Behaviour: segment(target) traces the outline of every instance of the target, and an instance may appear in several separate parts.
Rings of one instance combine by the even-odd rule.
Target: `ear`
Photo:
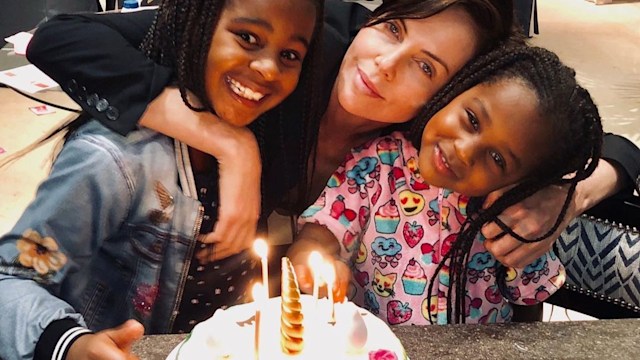
[[[397,278],[397,273],[393,273],[388,275],[387,274],[387,278],[393,283],[395,283]]]

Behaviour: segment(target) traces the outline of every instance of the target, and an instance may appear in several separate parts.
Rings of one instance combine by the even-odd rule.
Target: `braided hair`
[[[450,250],[436,270],[435,275],[445,267],[446,260],[449,260],[450,285],[448,290],[447,322],[464,322],[466,314],[465,306],[468,256],[472,245],[482,226],[493,221],[505,232],[523,242],[538,242],[550,236],[557,230],[565,215],[578,182],[590,176],[596,167],[601,153],[603,130],[598,110],[587,90],[577,84],[574,70],[564,65],[554,53],[538,47],[504,45],[470,63],[426,105],[411,126],[408,137],[419,150],[421,137],[426,122],[459,94],[480,83],[493,83],[504,80],[514,80],[523,83],[536,94],[540,118],[556,139],[553,143],[553,156],[545,161],[543,166],[507,192],[486,209],[477,209],[470,213]],[[548,186],[553,185],[569,184],[569,190],[559,214],[552,228],[546,233],[536,239],[526,239],[515,232],[497,218],[506,209]],[[505,296],[509,294],[505,283],[506,269],[500,264],[496,273],[498,285]],[[429,287],[429,300],[434,282],[432,277]],[[481,203],[482,199],[473,199],[477,203]]]
[[[207,95],[205,82],[207,59],[214,33],[223,9],[232,2],[242,0],[163,0],[152,25],[140,48],[157,63],[174,69],[177,84],[184,102],[190,109],[200,112],[207,111],[215,113],[213,106]],[[321,30],[323,25],[324,0],[306,0],[312,2],[316,9],[316,16],[313,37],[304,61],[296,92],[301,92],[304,103],[302,115],[291,102],[287,100],[259,117],[249,126],[255,134],[259,147],[264,170],[273,163],[273,156],[265,151],[266,144],[276,138],[280,151],[285,157],[288,152],[284,135],[286,128],[291,126],[291,120],[286,117],[294,110],[296,117],[295,121],[300,123],[298,148],[293,151],[300,154],[299,159],[279,159],[283,166],[296,166],[292,171],[284,171],[286,177],[294,173],[297,178],[307,180],[307,158],[315,144],[313,134],[319,123],[320,113],[319,83],[316,78],[320,59]],[[188,91],[192,92],[203,105],[197,106],[191,103],[186,95]],[[293,182],[293,179],[284,179],[285,183]],[[260,193],[265,194],[264,187]]]

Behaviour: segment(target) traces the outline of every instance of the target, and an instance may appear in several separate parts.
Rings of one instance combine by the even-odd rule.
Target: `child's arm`
[[[153,21],[155,11],[142,11],[126,14],[89,14],[59,15],[39,27],[29,45],[27,53],[28,59],[59,83],[64,91],[69,95],[87,112],[107,127],[123,135],[135,129],[138,123],[179,140],[195,148],[212,155],[220,162],[220,203],[218,220],[214,232],[207,235],[206,242],[234,242],[219,247],[228,250],[215,252],[216,258],[225,257],[242,250],[254,237],[260,209],[260,190],[261,164],[258,146],[254,136],[249,130],[229,125],[209,112],[194,112],[185,105],[177,88],[166,88],[172,77],[171,69],[157,64],[145,56],[138,48]],[[86,100],[92,93],[107,103],[108,107],[100,111],[95,104],[89,105]]]
[[[58,297],[62,285],[68,274],[85,267],[105,239],[120,228],[128,213],[132,201],[129,186],[132,182],[126,179],[120,165],[108,156],[104,149],[95,149],[93,158],[87,158],[94,145],[88,142],[71,140],[59,155],[49,176],[39,187],[34,200],[27,208],[11,231],[0,238],[0,313],[4,314],[0,329],[0,359],[32,358],[36,345],[43,337],[51,339],[49,350],[42,350],[50,354],[61,337],[67,330],[75,329],[80,331],[67,338],[72,341],[81,334],[85,325],[82,316],[69,304]],[[64,322],[54,329],[47,326],[58,321]],[[50,336],[43,336],[47,331]]]
[[[311,252],[318,251],[326,262],[333,262],[336,273],[336,281],[333,288],[335,301],[340,302],[345,298],[351,276],[351,272],[347,264],[340,259],[340,245],[338,240],[332,232],[322,225],[311,223],[306,223],[287,252],[287,256],[291,259],[301,290],[306,293],[311,293],[313,288],[313,273],[309,266],[309,259]]]
[[[499,261],[508,266],[523,267],[550,250],[553,244],[570,221],[605,199],[620,193],[629,194],[633,192],[633,188],[640,186],[640,153],[640,149],[623,137],[612,134],[606,134],[603,150],[603,155],[594,173],[588,178],[578,183],[573,199],[562,222],[554,234],[541,242],[526,244],[508,235],[495,239],[502,231],[494,222],[484,226],[482,232],[487,239],[485,246]],[[554,223],[567,193],[567,188],[553,186],[542,190],[530,197],[506,210],[500,215],[500,219],[517,233],[530,239],[543,235]],[[494,192],[487,199],[488,205],[499,196],[502,192]]]

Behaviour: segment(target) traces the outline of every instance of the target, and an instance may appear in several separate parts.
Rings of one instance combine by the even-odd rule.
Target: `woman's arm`
[[[483,226],[482,233],[487,238],[486,247],[503,265],[522,268],[551,249],[552,245],[571,220],[596,205],[603,200],[612,196],[629,196],[640,180],[640,149],[625,138],[612,134],[606,134],[602,157],[594,173],[588,178],[578,183],[576,190],[565,217],[555,233],[545,240],[535,243],[525,244],[507,234],[499,237],[502,231],[494,222]],[[550,229],[554,223],[567,193],[567,187],[552,186],[509,208],[500,215],[500,219],[517,233],[529,239],[540,236]],[[501,192],[494,192],[487,198],[486,206],[501,195]]]
[[[172,75],[171,69],[157,64],[146,57],[139,48],[155,16],[155,11],[141,11],[125,14],[88,14],[58,15],[40,26],[35,33],[27,49],[27,59],[60,84],[61,88],[88,113],[109,128],[124,135],[134,129],[147,106],[170,82]]]

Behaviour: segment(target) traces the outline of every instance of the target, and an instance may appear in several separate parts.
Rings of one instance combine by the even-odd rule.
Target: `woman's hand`
[[[141,339],[144,333],[144,327],[138,322],[134,320],[129,320],[118,327],[101,331],[97,333],[82,336],[75,341],[69,349],[66,359],[69,360],[132,360],[139,358],[131,353],[132,344]]]
[[[482,232],[486,239],[485,247],[504,265],[516,268],[522,268],[528,265],[551,249],[552,245],[569,223],[573,219],[604,199],[613,195],[623,187],[625,174],[623,170],[619,169],[611,163],[601,159],[594,173],[588,178],[578,183],[573,198],[570,202],[566,215],[555,232],[547,238],[537,243],[523,243],[507,234],[503,234],[502,230],[493,222],[483,225]],[[512,206],[504,211],[498,218],[517,233],[527,239],[533,239],[544,235],[555,223],[568,191],[568,186],[551,186],[540,191],[519,203]],[[485,208],[490,205],[507,190],[502,189],[491,193],[485,202]]]
[[[201,250],[196,255],[201,262],[219,260],[238,253],[252,246],[255,236],[260,213],[261,195],[261,163],[258,145],[254,135],[249,129],[236,127],[228,130],[233,134],[229,139],[235,142],[225,153],[217,156],[219,167],[219,197],[218,219],[215,225],[214,231],[201,237],[200,241],[214,245],[213,251]]]
[[[213,232],[201,237],[200,241],[214,245],[214,250],[204,249],[195,254],[201,262],[221,259],[237,253],[251,246],[255,236],[260,208],[261,159],[257,142],[254,135],[248,128],[231,125],[209,112],[195,112],[185,105],[177,88],[168,87],[150,103],[140,120],[140,124],[179,140],[194,148],[214,156],[219,162],[219,191],[220,195],[218,213],[218,219]],[[190,102],[196,106],[200,105],[195,95],[188,94]]]
[[[552,227],[558,216],[568,191],[568,186],[550,186],[540,191],[528,198],[506,209],[498,218],[508,226],[516,233],[527,239],[533,239],[543,235]],[[493,222],[483,225],[482,232],[486,239],[484,243],[487,250],[499,261],[505,266],[517,268],[523,268],[550,250],[554,242],[572,219],[580,214],[576,209],[575,202],[572,200],[565,216],[557,230],[549,237],[541,241],[533,243],[524,243],[505,233]],[[500,190],[492,193],[488,196],[484,206],[488,207],[507,190]]]

